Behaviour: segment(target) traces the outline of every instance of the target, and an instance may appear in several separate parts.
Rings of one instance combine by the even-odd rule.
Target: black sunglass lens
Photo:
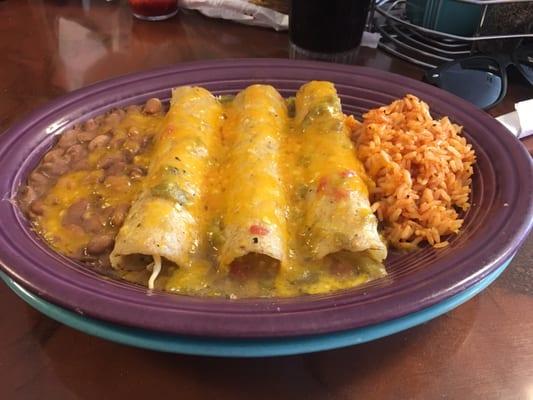
[[[459,61],[451,64],[447,67],[442,68],[438,75],[429,73],[432,80],[436,82],[438,86],[472,103],[481,108],[486,108],[495,103],[500,97],[503,87],[502,73],[499,64],[491,58],[476,57]]]

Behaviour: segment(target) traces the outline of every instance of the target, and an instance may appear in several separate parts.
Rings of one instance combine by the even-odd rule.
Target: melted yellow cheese
[[[36,216],[35,224],[37,231],[57,250],[66,255],[79,257],[90,240],[90,236],[81,229],[63,224],[62,220],[69,207],[77,201],[83,198],[97,198],[101,199],[99,206],[104,208],[113,207],[124,204],[131,204],[142,188],[142,180],[133,181],[119,191],[109,185],[106,181],[101,179],[104,174],[102,170],[97,168],[98,162],[104,158],[117,155],[120,150],[108,145],[89,154],[89,164],[88,169],[68,173],[61,176],[43,200],[45,206],[43,216]],[[146,115],[137,111],[128,113],[115,130],[114,138],[127,138],[129,130],[134,127],[142,136],[151,136],[158,130],[163,117],[155,115]],[[143,155],[135,157],[133,164],[146,168],[151,157],[152,150],[149,146],[147,150]],[[107,220],[101,231],[116,234],[116,230]]]
[[[138,257],[144,255],[153,256],[157,255],[175,263],[180,268],[189,268],[199,250],[201,238],[206,236],[203,221],[205,212],[203,208],[205,193],[204,181],[210,167],[210,159],[214,150],[217,146],[222,122],[222,106],[209,91],[198,87],[185,86],[173,90],[170,108],[158,133],[154,150],[141,196],[133,205],[127,218],[117,237],[114,249],[110,256],[112,267],[119,269],[125,268],[133,256]]]
[[[367,178],[348,133],[338,99],[329,97],[332,87],[320,84],[296,100],[299,118],[288,118],[285,102],[265,102],[261,87],[247,91],[248,100],[257,106],[238,111],[246,115],[235,115],[235,109],[243,104],[229,101],[223,104],[226,118],[218,135],[209,138],[196,131],[186,132],[196,122],[181,113],[179,127],[171,126],[161,132],[155,148],[134,157],[134,163],[157,171],[118,192],[109,188],[98,179],[101,173],[96,167],[98,161],[116,151],[108,147],[90,155],[90,170],[70,173],[61,178],[45,198],[46,212],[36,220],[41,233],[57,250],[68,255],[77,255],[91,237],[83,232],[73,231],[61,223],[64,211],[79,198],[97,195],[107,207],[133,202],[143,190],[157,188],[167,174],[174,174],[173,179],[188,195],[198,193],[202,200],[190,203],[191,212],[200,216],[196,250],[191,253],[187,268],[168,267],[164,260],[161,271],[120,271],[124,279],[147,285],[151,275],[154,287],[174,292],[198,295],[240,297],[267,296],[293,296],[306,293],[325,293],[358,285],[373,277],[365,271],[379,268],[371,258],[363,256],[348,270],[335,270],[334,260],[314,258],[306,202],[309,191],[323,190],[331,199],[332,207],[338,207],[350,192],[359,192],[368,198]],[[250,228],[250,215],[254,223],[270,231],[272,227],[284,227],[277,232],[283,245],[282,270],[275,276],[260,272],[249,279],[240,279],[220,270],[219,259],[225,240],[225,229],[230,226]],[[120,125],[118,134],[127,137],[128,130],[132,125],[144,135],[162,128],[162,118],[135,113],[127,115]],[[276,148],[275,170],[271,161],[263,163],[261,149],[266,145],[256,146],[246,140],[246,129],[253,129],[262,140],[270,138]],[[157,224],[157,216],[167,213],[171,203],[162,201],[152,203],[145,220]],[[210,142],[210,157],[198,157],[199,152],[206,151],[206,142]],[[197,171],[206,171],[202,180],[190,180],[191,175],[199,175]],[[106,225],[102,230],[116,233],[113,227]],[[258,236],[254,229],[249,234],[250,241]],[[282,116],[281,123],[276,122],[275,115]],[[327,113],[334,118],[320,118]],[[365,208],[360,215],[371,212]],[[174,135],[178,127],[181,134]]]
[[[263,254],[281,262],[285,257],[286,230],[285,223],[285,210],[286,206],[285,189],[281,183],[279,165],[279,154],[282,137],[286,134],[288,119],[285,101],[273,87],[265,85],[252,85],[237,95],[227,112],[227,120],[222,132],[226,149],[220,170],[221,195],[223,206],[220,212],[222,226],[221,230],[224,236],[219,255],[221,269],[228,268],[230,263],[236,259],[250,253]]]

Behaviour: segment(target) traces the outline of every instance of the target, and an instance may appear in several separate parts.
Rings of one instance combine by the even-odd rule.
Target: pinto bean
[[[132,113],[141,112],[141,106],[137,105],[131,105],[125,108],[127,113]]]
[[[45,154],[44,158],[43,156],[43,161],[48,162],[52,162],[59,158],[61,158],[65,152],[65,149],[60,147],[56,147]]]
[[[20,191],[19,190],[18,200],[21,208],[26,212],[27,212],[30,207],[31,203],[36,200],[38,196],[34,189],[30,186],[29,185],[22,187]]]
[[[48,187],[52,182],[51,178],[41,173],[37,172],[33,172],[28,179],[28,183],[35,192],[38,197],[44,194]]]
[[[110,220],[112,225],[116,227],[120,227],[123,224],[129,210],[130,206],[131,205],[125,204],[121,204],[116,207],[112,215]]]
[[[111,139],[108,135],[98,135],[89,143],[88,147],[89,151],[93,151],[99,148],[102,148],[107,146]]]
[[[98,128],[98,124],[95,119],[91,118],[84,123],[84,130],[89,131],[93,131],[97,129]]]
[[[97,168],[107,169],[111,167],[114,164],[119,163],[123,163],[124,161],[123,157],[124,156],[115,154],[116,155],[110,155],[103,157],[99,160],[97,164]]]
[[[97,168],[106,169],[110,166],[115,162],[116,162],[117,158],[116,156],[111,156],[107,155],[109,156],[105,156],[99,159],[97,163]]]
[[[83,158],[71,164],[72,169],[73,171],[88,170],[90,166],[88,160],[85,158]]]
[[[124,161],[121,161],[114,163],[109,167],[107,168],[106,172],[108,176],[118,176],[123,175],[126,173],[127,169],[127,165]]]
[[[90,241],[87,246],[87,253],[94,255],[98,255],[110,249],[114,243],[114,236],[107,234],[100,234],[93,237]]]
[[[88,199],[82,198],[71,205],[67,210],[64,215],[62,219],[62,223],[64,226],[71,225],[79,225],[82,221],[83,217],[87,210],[89,205]]]
[[[104,222],[100,215],[93,212],[85,212],[82,218],[81,225],[80,225],[86,232],[95,233],[99,233],[104,226]]]
[[[116,110],[112,112],[105,117],[105,123],[110,126],[114,127],[118,125],[122,119],[122,114]]]
[[[126,112],[123,108],[119,108],[114,111],[114,112],[118,114],[121,120],[126,116]]]
[[[45,207],[44,202],[41,200],[36,200],[30,204],[30,211],[35,214],[37,215],[41,215],[44,213]]]
[[[144,106],[144,112],[148,114],[154,114],[160,112],[162,108],[162,104],[160,100],[156,98],[152,98],[148,100],[147,101]]]
[[[100,127],[99,132],[99,134],[107,134],[112,135],[114,134],[114,130],[112,126],[108,124],[104,124]]]
[[[72,224],[68,224],[63,226],[74,234],[80,236],[86,233],[85,232],[79,225]]]
[[[72,129],[62,134],[58,142],[58,146],[62,147],[63,148],[67,148],[77,143],[78,139],[77,140],[78,131],[74,129]]]
[[[28,180],[30,185],[33,186],[41,186],[48,185],[50,178],[39,172],[35,171],[30,174],[30,175]]]
[[[41,171],[45,173],[49,176],[53,176],[55,177],[60,176],[64,174],[70,170],[70,167],[67,159],[62,158],[52,162],[48,162],[44,163],[41,167]]]
[[[98,134],[98,131],[82,131],[77,134],[77,140],[80,142],[89,142],[95,138]]]
[[[113,149],[121,149],[123,145],[126,140],[127,139],[121,136],[116,136],[110,141],[109,146]]]
[[[70,159],[70,162],[74,163],[86,157],[87,155],[87,151],[84,145],[80,144],[76,144],[67,149],[66,154]]]

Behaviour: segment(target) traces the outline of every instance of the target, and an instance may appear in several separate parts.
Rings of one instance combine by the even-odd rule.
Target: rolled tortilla
[[[303,213],[300,225],[300,235],[304,237],[308,253],[311,259],[317,260],[326,257],[333,257],[339,262],[357,263],[358,256],[370,258],[380,262],[386,258],[387,250],[377,231],[377,220],[370,207],[368,192],[365,182],[367,178],[361,163],[357,158],[355,149],[349,137],[349,131],[345,123],[346,116],[342,113],[340,100],[332,83],[313,81],[302,86],[297,93],[295,100],[296,113],[295,122],[300,145],[298,150],[304,159],[301,178],[303,185]],[[384,273],[384,268],[378,268],[378,275]]]
[[[141,195],[133,204],[124,223],[117,236],[114,248],[110,256],[112,266],[117,269],[130,267],[135,264],[136,257],[146,262],[146,256],[153,257],[153,272],[148,285],[153,289],[155,280],[161,269],[162,257],[182,267],[188,267],[201,239],[202,200],[204,181],[210,167],[210,156],[216,145],[222,122],[222,106],[212,94],[203,88],[185,86],[173,90],[170,108],[166,116],[161,129],[156,138],[155,148]]]
[[[244,259],[259,264],[264,263],[271,265],[273,261],[277,266],[285,258],[286,239],[286,226],[285,222],[287,205],[280,174],[280,144],[288,123],[286,102],[272,86],[264,85],[252,85],[239,93],[228,110],[226,123],[223,128],[223,139],[228,151],[222,170],[222,215],[220,226],[223,239],[219,255],[219,268],[226,272],[230,265]]]

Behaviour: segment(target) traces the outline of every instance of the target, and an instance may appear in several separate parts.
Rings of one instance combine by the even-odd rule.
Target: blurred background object
[[[407,0],[406,5],[406,15],[409,21],[415,24],[442,32],[458,35],[467,36],[473,35],[480,20],[482,15],[482,6],[478,4],[473,4],[455,0]]]
[[[503,33],[512,34],[533,33],[533,1],[503,4],[497,4],[488,8],[482,25],[479,32],[480,36],[495,35]],[[484,52],[510,52],[520,43],[520,38],[506,40],[482,41],[476,43],[476,50]]]
[[[152,21],[164,20],[173,17],[178,11],[178,0],[128,0],[131,9],[134,16],[140,19]]]
[[[393,55],[423,67],[433,68],[441,64],[480,52],[512,51],[523,38],[532,38],[533,8],[533,0],[376,0],[371,11],[372,28],[382,35],[379,47]]]

